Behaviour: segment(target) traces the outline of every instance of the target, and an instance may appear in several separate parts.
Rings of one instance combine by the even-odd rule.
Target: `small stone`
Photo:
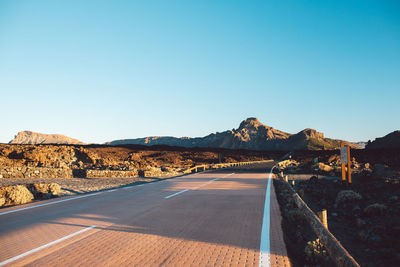
[[[0,174],[0,178],[3,178],[3,176],[4,175]]]
[[[39,170],[35,170],[34,172],[35,174],[39,174],[41,172]]]

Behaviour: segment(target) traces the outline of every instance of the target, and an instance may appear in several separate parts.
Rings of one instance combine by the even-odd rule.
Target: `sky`
[[[221,0],[199,1],[147,0],[141,1],[25,0],[0,0],[0,142],[7,143],[18,131],[28,130],[44,133],[59,133],[90,143],[101,143],[117,139],[151,136],[201,136],[238,127],[241,121],[249,117],[256,117],[263,123],[285,132],[296,133],[306,128],[314,128],[329,137],[353,141],[364,141],[385,135],[400,128],[400,1],[341,0],[335,1],[225,1]]]

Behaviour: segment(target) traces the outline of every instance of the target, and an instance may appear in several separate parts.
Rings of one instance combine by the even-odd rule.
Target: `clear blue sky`
[[[326,136],[354,141],[373,139],[400,128],[400,1],[394,1],[210,1],[77,1],[33,1],[1,0],[0,5],[0,105],[1,119],[0,142],[8,142],[18,131],[29,130],[46,133],[60,133],[88,142],[103,142],[116,139],[161,135],[184,136],[203,136],[212,132],[236,128],[243,119],[253,116],[268,125],[281,130],[294,133],[308,127],[324,132]]]

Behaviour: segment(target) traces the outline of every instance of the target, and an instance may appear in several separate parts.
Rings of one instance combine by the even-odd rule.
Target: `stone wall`
[[[125,171],[115,170],[103,170],[81,169],[59,168],[35,167],[24,167],[9,167],[0,169],[0,178],[6,178],[10,179],[15,178],[75,178],[73,177],[80,178],[119,178],[138,177],[138,171],[136,170]]]
[[[36,167],[27,167],[24,166],[20,167],[9,167],[0,169],[0,178],[73,178],[73,173],[72,169],[66,168],[58,168]]]
[[[128,171],[108,170],[95,170],[87,169],[86,172],[86,177],[91,178],[123,178],[138,177],[138,172],[135,170]]]

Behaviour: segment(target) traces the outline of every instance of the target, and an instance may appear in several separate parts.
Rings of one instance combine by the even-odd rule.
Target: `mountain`
[[[14,139],[9,142],[9,144],[84,144],[84,143],[76,139],[71,138],[63,135],[57,134],[47,134],[37,133],[29,131],[22,131],[17,134]]]
[[[371,149],[390,148],[400,148],[400,130],[398,130],[391,133],[390,133],[383,137],[377,138],[373,141],[372,142],[368,142],[366,146],[366,149]]]
[[[105,144],[112,145],[137,144],[140,145],[163,145],[187,147],[206,147],[236,149],[263,150],[308,150],[331,149],[339,147],[341,141],[327,138],[322,134],[313,129],[308,128],[296,134],[292,134],[284,132],[263,124],[256,118],[249,118],[241,122],[239,128],[218,133],[214,133],[203,137],[192,138],[186,137],[179,138],[173,137],[161,137],[159,136],[133,139],[115,140]],[[352,147],[357,147],[353,143]]]

